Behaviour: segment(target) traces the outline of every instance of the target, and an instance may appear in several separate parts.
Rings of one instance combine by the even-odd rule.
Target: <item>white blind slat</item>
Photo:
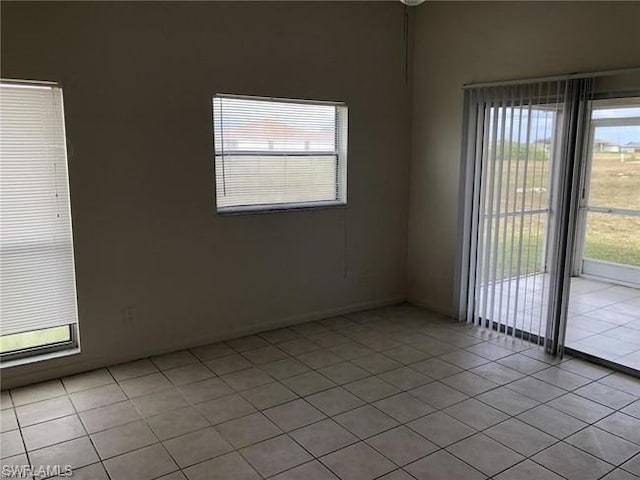
[[[552,83],[521,87],[490,87],[475,90],[469,94],[471,105],[468,121],[471,128],[466,146],[467,156],[473,164],[467,187],[472,198],[469,262],[467,298],[460,300],[467,305],[466,319],[482,325],[494,326],[512,335],[524,332],[539,336],[547,310],[544,300],[548,294],[545,241],[550,212],[550,178],[553,148],[556,142],[555,127],[557,119],[562,113],[563,92],[560,84]]]
[[[213,99],[216,193],[218,210],[232,210],[238,207],[261,207],[276,205],[321,202],[346,202],[346,173],[347,111],[346,106],[333,103],[289,101],[281,99],[272,99],[217,95]]]
[[[0,304],[0,335],[6,335],[77,323],[76,294],[64,124],[62,90],[58,87],[39,87],[1,83],[0,88]]]

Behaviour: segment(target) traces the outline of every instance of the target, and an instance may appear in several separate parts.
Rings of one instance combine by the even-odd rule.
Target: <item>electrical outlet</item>
[[[122,313],[123,323],[127,324],[132,323],[135,321],[135,317],[136,317],[135,313],[135,308],[132,306],[126,306],[122,309]]]

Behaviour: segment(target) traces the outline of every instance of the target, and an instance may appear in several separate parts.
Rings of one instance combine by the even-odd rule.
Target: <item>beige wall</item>
[[[81,355],[2,371],[4,387],[199,344],[301,320],[401,300],[405,297],[409,148],[409,90],[404,80],[403,9],[400,3],[180,3],[58,3],[2,2],[2,77],[61,81],[65,95],[82,351]],[[220,217],[214,211],[211,116],[211,95],[217,92],[347,101],[349,108],[348,209]],[[123,320],[123,307],[135,307],[135,319],[129,323]]]
[[[408,298],[412,301],[451,315],[453,304],[453,282],[457,228],[457,212],[462,106],[462,85],[466,83],[640,66],[640,2],[499,2],[495,3],[427,2],[416,9],[413,69],[412,158],[410,184],[410,211],[408,251]]]
[[[81,329],[82,355],[2,371],[3,387],[51,377],[302,320],[403,299],[451,314],[456,233],[462,97],[463,83],[625,67],[638,65],[640,3],[428,2],[415,9],[414,96],[404,82],[402,6],[398,2],[220,3],[2,3],[2,76],[61,81],[65,92]],[[349,209],[223,217],[214,214],[210,95],[216,92],[342,100],[349,104]],[[133,322],[123,321],[123,307],[135,308]]]

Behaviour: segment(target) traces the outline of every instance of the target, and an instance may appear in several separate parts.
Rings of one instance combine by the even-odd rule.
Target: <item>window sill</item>
[[[0,369],[4,369],[26,365],[65,357],[78,354],[80,353],[80,349],[77,345],[63,350],[59,350],[40,354],[7,360],[0,360]]]
[[[332,201],[330,202],[309,202],[278,204],[258,205],[231,207],[223,207],[217,209],[217,214],[223,216],[258,214],[279,213],[293,211],[318,210],[341,208],[347,208],[346,202],[340,201]]]

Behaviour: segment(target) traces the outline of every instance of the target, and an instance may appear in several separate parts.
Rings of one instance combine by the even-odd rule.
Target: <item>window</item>
[[[77,310],[65,137],[62,94],[61,88],[53,84],[6,81],[0,82],[0,223],[0,305],[0,353],[2,360],[47,352],[76,345]]]
[[[346,205],[347,110],[344,104],[336,103],[222,95],[216,95],[213,99],[216,195],[218,212],[231,212],[286,209],[338,205]]]
[[[640,97],[623,97],[612,99],[596,100],[592,102],[589,145],[585,166],[584,190],[580,205],[578,242],[580,247],[576,253],[574,270],[577,275],[585,274],[603,278],[612,283],[619,282],[629,285],[640,285]]]

